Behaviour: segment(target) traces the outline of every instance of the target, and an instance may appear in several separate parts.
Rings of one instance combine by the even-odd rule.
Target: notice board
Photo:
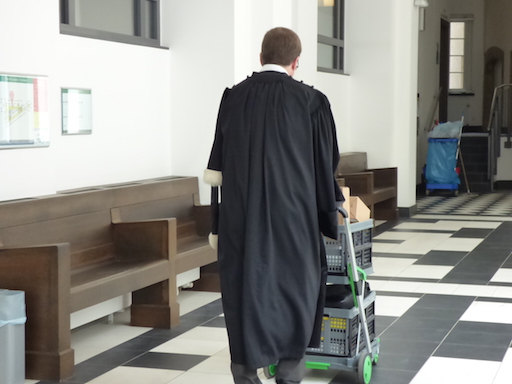
[[[35,76],[8,74],[4,74],[0,73],[0,149],[5,149],[25,147],[37,147],[49,145],[48,79],[46,76]]]
[[[92,91],[89,89],[81,89],[61,88],[62,112],[62,132],[64,135],[83,134],[92,134]]]

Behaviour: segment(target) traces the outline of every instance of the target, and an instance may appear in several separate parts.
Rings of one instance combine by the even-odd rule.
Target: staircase
[[[495,185],[495,178],[497,174],[498,159],[501,154],[501,137],[507,137],[504,147],[508,149],[512,148],[512,84],[502,84],[494,89],[488,124],[484,127],[467,126],[463,128],[460,144],[460,153],[458,157],[458,165],[461,166],[461,185],[459,189],[474,192],[478,192],[482,193],[494,191]]]
[[[489,120],[485,127],[479,126],[464,126],[462,132],[459,145],[460,151],[457,158],[457,166],[460,170],[460,181],[459,192],[467,192],[486,193],[495,191],[495,181],[497,173],[498,161],[502,150],[508,150],[512,148],[512,84],[504,84],[494,88]],[[501,148],[503,142],[502,137],[508,138],[504,143],[504,148]]]
[[[473,192],[482,193],[491,192],[491,181],[488,176],[489,142],[489,134],[480,126],[465,126],[463,129],[460,144],[460,150],[457,165],[461,171],[460,176],[461,184],[459,188],[460,192]]]

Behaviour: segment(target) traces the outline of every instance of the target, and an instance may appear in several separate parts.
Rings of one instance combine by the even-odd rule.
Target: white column
[[[393,40],[393,89],[392,93],[393,103],[393,120],[392,162],[398,166],[398,207],[410,208],[416,204],[416,169],[417,131],[416,127],[418,82],[417,78],[418,68],[418,43],[419,21],[419,8],[414,6],[413,1],[393,0],[394,4],[392,42]]]

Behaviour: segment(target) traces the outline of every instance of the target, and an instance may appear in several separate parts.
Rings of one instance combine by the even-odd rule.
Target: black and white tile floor
[[[426,214],[436,214],[465,215],[505,216],[512,217],[512,194],[509,192],[497,192],[485,194],[465,193],[460,192],[459,196],[447,198],[440,195],[421,197],[417,202],[418,210]]]
[[[380,359],[373,372],[371,384],[512,384],[512,205],[512,193],[499,193],[483,195],[463,194],[456,198],[431,196],[418,200],[419,214],[392,227],[387,223],[376,227],[373,242],[373,264],[375,273],[369,277],[371,288],[377,292],[376,307],[376,328],[381,341]],[[117,314],[115,324],[99,321],[73,331],[72,345],[76,352],[76,375],[64,383],[92,384],[230,384],[228,342],[218,293],[182,291],[180,297],[182,311],[181,326],[170,330],[128,327],[126,314]],[[338,384],[355,382],[351,374],[334,370],[322,371],[308,370],[303,384]],[[274,382],[261,376],[264,383]],[[27,379],[26,384],[38,383]]]

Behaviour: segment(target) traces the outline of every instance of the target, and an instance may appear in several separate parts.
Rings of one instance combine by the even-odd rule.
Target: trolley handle
[[[349,216],[346,210],[342,207],[337,207],[337,209],[342,215],[345,219],[349,218]]]

